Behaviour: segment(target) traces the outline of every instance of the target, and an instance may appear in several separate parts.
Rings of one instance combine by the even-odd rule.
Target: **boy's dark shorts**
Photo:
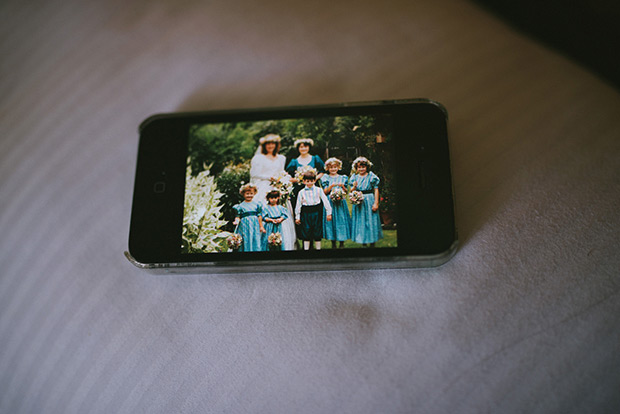
[[[323,203],[312,206],[302,206],[300,218],[301,222],[300,229],[300,238],[305,241],[320,241],[323,237]]]

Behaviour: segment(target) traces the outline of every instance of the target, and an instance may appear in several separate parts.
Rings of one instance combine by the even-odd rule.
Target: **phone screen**
[[[394,121],[391,114],[370,114],[300,118],[268,119],[232,122],[198,123],[189,125],[184,199],[181,254],[219,253],[274,252],[339,249],[384,249],[398,247],[398,224],[394,153]]]

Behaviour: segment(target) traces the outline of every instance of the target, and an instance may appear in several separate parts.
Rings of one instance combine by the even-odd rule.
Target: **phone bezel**
[[[443,263],[454,254],[458,240],[455,221],[447,126],[447,112],[440,103],[424,99],[313,106],[163,114],[148,117],[139,127],[140,135],[130,230],[128,258],[137,266],[146,268],[219,267],[225,268],[246,267],[256,270],[256,265],[269,264],[281,264],[299,268],[312,267],[320,262],[330,266],[340,262],[344,267],[367,266],[369,262],[400,263],[429,266]],[[394,120],[393,139],[398,218],[397,247],[390,248],[271,252],[181,253],[181,242],[187,149],[189,126],[197,124],[277,119],[390,113]],[[162,192],[153,191],[153,187],[162,183],[166,190]]]

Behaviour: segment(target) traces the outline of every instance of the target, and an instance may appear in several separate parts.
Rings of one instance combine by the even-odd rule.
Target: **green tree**
[[[189,137],[189,152],[191,172],[194,176],[203,170],[205,165],[211,164],[211,174],[218,175],[228,163],[250,158],[253,154],[255,150],[257,142],[251,129],[251,125],[238,123],[222,123],[220,124],[212,124],[198,125],[191,127]]]
[[[236,214],[232,207],[244,200],[239,193],[241,185],[250,181],[250,166],[249,162],[235,164],[229,163],[218,176],[216,180],[218,190],[222,193],[221,202],[223,206],[223,217],[227,222],[224,228],[229,231],[233,231],[234,227],[232,224]]]

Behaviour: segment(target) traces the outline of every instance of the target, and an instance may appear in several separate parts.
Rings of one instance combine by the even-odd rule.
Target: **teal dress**
[[[287,210],[284,206],[278,205],[273,206],[271,205],[267,205],[263,207],[262,218],[263,216],[263,224],[266,231],[263,235],[263,248],[264,252],[269,250],[268,241],[268,236],[273,233],[278,233],[282,234],[282,223],[275,224],[275,223],[265,221],[265,217],[266,218],[274,219],[281,218],[287,219],[289,215]],[[283,249],[281,245],[279,250]]]
[[[262,233],[260,232],[259,217],[262,213],[262,205],[256,201],[247,202],[245,201],[234,206],[237,216],[240,217],[240,222],[235,232],[239,234],[243,237],[243,242],[239,250],[244,252],[257,251],[261,251],[263,247]]]
[[[318,174],[325,173],[325,165],[321,158],[317,155],[312,155],[309,163],[304,165],[300,163],[297,158],[291,160],[286,168],[287,173],[292,177],[295,177],[296,170],[299,168],[306,165],[316,169]]]
[[[305,166],[309,166],[317,170],[317,174],[325,173],[325,165],[321,158],[317,155],[312,155],[311,159],[309,163],[304,165],[299,162],[297,158],[292,159],[286,167],[286,171],[291,177],[295,178],[296,173],[298,169]],[[292,205],[295,205],[297,196],[300,190],[304,188],[304,184],[300,182],[295,184],[293,190],[291,197]]]
[[[324,233],[323,237],[328,240],[337,241],[345,241],[351,239],[351,218],[346,197],[339,201],[334,201],[326,194],[332,208],[332,221],[323,220],[324,226]],[[322,187],[326,189],[333,184],[343,184],[346,192],[349,188],[349,180],[347,176],[343,175],[338,175],[335,177],[325,174],[321,179]]]
[[[378,188],[380,181],[379,177],[371,171],[364,176],[353,174],[350,178],[351,186],[355,182],[357,182],[356,190],[363,192],[363,200],[361,204],[352,206],[352,216],[351,237],[354,242],[362,244],[374,243],[383,237],[380,220],[379,211],[373,212],[372,207],[375,202],[374,189]]]

